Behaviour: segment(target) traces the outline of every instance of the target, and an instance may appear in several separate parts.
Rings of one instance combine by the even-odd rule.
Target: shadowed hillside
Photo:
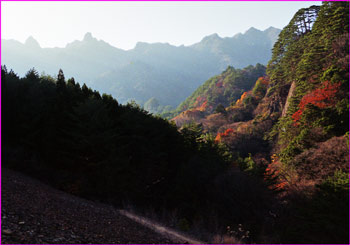
[[[153,231],[119,214],[118,210],[108,205],[85,200],[54,189],[38,181],[13,171],[6,169],[2,169],[2,182],[6,184],[2,186],[2,234],[1,236],[2,244],[9,244],[16,243],[20,244],[55,243],[92,243],[96,244],[101,243],[174,243],[183,241],[174,240]]]
[[[276,221],[280,226],[276,227],[282,243],[287,242],[301,243],[306,242],[315,243],[348,242],[349,155],[348,132],[349,95],[348,2],[334,3],[326,2],[321,6],[313,6],[298,11],[290,22],[282,31],[273,49],[273,54],[266,70],[266,75],[261,75],[254,83],[247,79],[245,83],[246,87],[241,89],[225,86],[225,81],[235,69],[231,68],[207,81],[180,105],[179,110],[180,114],[172,119],[179,127],[199,127],[206,137],[213,137],[218,145],[225,145],[231,154],[233,163],[249,175],[261,178],[285,205],[280,206],[281,210]],[[283,226],[285,222],[290,223],[293,228]]]
[[[136,96],[135,87],[146,94],[148,89],[160,91],[165,98],[167,92],[178,96],[176,79],[189,75],[190,69],[171,67],[172,83],[161,82],[158,68],[152,65],[159,61],[166,68],[175,61],[181,63],[179,67],[187,65],[175,56],[168,50],[181,49],[178,54],[202,53],[201,61],[190,66],[205,64],[220,71],[201,86],[174,111],[162,114],[171,120],[152,115],[133,102],[123,105],[111,96],[91,89],[85,84],[81,86],[74,78],[66,79],[61,69],[55,77],[40,74],[33,68],[22,77],[3,66],[1,74],[2,96],[2,165],[8,168],[23,172],[70,194],[110,204],[120,208],[130,207],[136,212],[203,241],[217,243],[349,243],[349,16],[349,2],[323,2],[322,6],[312,6],[298,10],[289,23],[280,33],[272,49],[272,56],[266,67],[261,65],[234,68],[220,62],[220,57],[229,60],[226,52],[234,52],[228,47],[238,40],[245,40],[247,46],[254,45],[260,41],[247,42],[246,38],[253,36],[261,40],[261,45],[266,45],[277,31],[271,28],[266,40],[260,35],[266,35],[252,28],[247,33],[224,40],[216,35],[209,36],[200,43],[190,47],[175,47],[165,44],[138,44],[137,49],[144,50],[149,63],[140,60],[125,64],[125,70],[119,70],[132,81],[131,86],[123,88]],[[151,110],[161,111],[162,103],[159,97],[151,96],[144,105]],[[87,34],[84,41],[73,44],[83,48],[89,42],[104,44]],[[141,77],[154,81],[154,85],[137,82],[137,71],[142,71]],[[26,44],[39,49],[35,40],[30,39]],[[211,62],[205,55],[216,57],[214,66]],[[29,212],[23,212],[27,220]],[[4,185],[11,180],[5,178]]]

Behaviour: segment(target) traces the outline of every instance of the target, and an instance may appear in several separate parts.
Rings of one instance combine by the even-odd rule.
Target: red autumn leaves
[[[216,82],[216,87],[220,88],[223,87],[223,81],[222,80],[220,81],[217,83]]]
[[[198,96],[196,99],[196,100],[194,104],[195,107],[194,108],[195,110],[204,111],[207,109],[207,98],[204,96]]]
[[[228,128],[227,130],[226,128],[226,131],[222,133],[218,133],[215,139],[215,143],[216,141],[217,143],[221,141],[223,137],[227,137],[228,136],[233,135],[234,131],[232,128]]]
[[[299,104],[299,110],[295,112],[292,116],[293,121],[295,126],[297,126],[301,123],[298,122],[301,118],[306,106],[309,104],[311,104],[318,107],[319,108],[326,108],[332,106],[334,106],[336,102],[335,97],[336,94],[340,86],[340,82],[338,83],[332,84],[328,81],[326,81],[322,83],[322,87],[316,89],[309,93],[305,95],[304,95]]]
[[[271,162],[268,166],[265,171],[264,176],[265,181],[275,179],[275,183],[269,187],[270,189],[277,190],[282,190],[287,188],[288,183],[284,177],[283,179],[283,174],[280,173],[282,168],[282,165],[280,161],[278,161],[278,158],[276,154],[273,154],[271,157]]]

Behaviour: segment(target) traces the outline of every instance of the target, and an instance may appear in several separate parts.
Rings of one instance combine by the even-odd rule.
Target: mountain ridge
[[[119,99],[119,103],[126,103],[134,99],[141,106],[154,96],[158,100],[161,106],[158,111],[151,111],[158,114],[167,106],[175,107],[194,91],[202,82],[224,70],[229,66],[237,68],[242,68],[252,64],[261,63],[266,65],[271,55],[271,48],[278,35],[267,35],[268,29],[262,31],[254,29],[253,33],[248,31],[238,36],[221,38],[218,34],[206,36],[200,42],[187,46],[175,46],[168,43],[152,43],[138,42],[132,50],[123,50],[95,37],[89,32],[85,34],[82,40],[76,40],[67,44],[64,48],[40,48],[40,44],[32,37],[28,40],[34,48],[16,41],[2,40],[2,57],[3,65],[18,72],[21,77],[30,69],[34,67],[40,74],[43,70],[46,74],[56,74],[61,67],[66,75],[74,78],[101,92],[111,94]]]
[[[20,41],[12,38],[6,39],[8,38],[1,38],[1,41],[15,41],[19,43],[24,44],[29,39],[31,39],[38,43],[40,47],[44,49],[59,48],[64,48],[68,45],[77,41],[81,42],[85,40],[86,41],[95,40],[104,42],[115,48],[125,51],[129,51],[135,49],[138,43],[147,44],[151,45],[154,44],[167,44],[171,46],[178,47],[188,47],[200,42],[204,39],[208,38],[212,36],[216,36],[221,39],[233,38],[234,37],[246,34],[246,33],[252,29],[261,32],[270,32],[270,30],[281,32],[281,29],[271,26],[267,28],[263,30],[258,29],[254,27],[250,27],[249,29],[244,32],[239,32],[235,34],[232,36],[228,36],[222,37],[217,33],[215,33],[209,34],[205,36],[198,42],[193,43],[188,45],[182,44],[177,45],[171,44],[168,42],[151,42],[151,43],[143,41],[138,41],[133,48],[129,49],[123,49],[108,43],[108,42],[101,39],[97,39],[90,31],[86,32],[81,40],[77,39],[66,43],[64,47],[50,46],[52,47],[41,47],[40,42],[31,35],[23,42]]]
[[[153,215],[184,231],[219,232],[235,239],[213,239],[215,243],[342,244],[349,244],[349,21],[349,2],[323,2],[321,6],[312,6],[300,9],[282,31],[274,45],[271,58],[266,68],[256,66],[258,73],[249,72],[255,67],[244,69],[229,67],[221,74],[217,73],[196,91],[184,111],[195,119],[178,128],[175,124],[158,116],[151,115],[134,103],[122,105],[111,96],[94,91],[85,85],[81,86],[72,79],[65,80],[62,69],[56,79],[40,75],[33,69],[22,78],[2,66],[3,115],[4,135],[3,139],[5,166],[23,171],[73,194],[118,205],[131,204],[140,212]],[[165,96],[178,93],[178,82],[190,75],[190,71],[203,71],[203,65],[185,69],[194,59],[173,67],[174,62],[184,61],[182,55],[201,54],[201,58],[216,57],[215,62],[228,57],[200,52],[184,48],[179,55],[169,56],[170,50],[150,49],[138,60],[133,60],[115,72],[124,74],[132,82],[125,90],[132,88],[141,95],[153,90]],[[146,104],[151,108],[161,106],[156,97],[152,97]],[[163,80],[161,69],[168,70],[168,80]],[[99,82],[115,77],[112,72]],[[255,38],[244,47],[256,44]],[[226,46],[214,45],[217,51]],[[91,56],[96,58],[100,54],[91,52]],[[96,64],[107,60],[96,60]],[[219,62],[214,68],[221,68]]]

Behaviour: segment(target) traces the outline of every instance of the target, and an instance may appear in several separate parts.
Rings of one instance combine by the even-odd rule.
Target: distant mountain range
[[[239,33],[231,37],[222,38],[215,34],[205,37],[199,42],[189,46],[174,46],[167,43],[146,43],[140,42],[136,44],[135,48],[127,51],[114,47],[102,40],[98,40],[89,33],[85,34],[82,41],[74,41],[63,48],[41,48],[38,42],[33,37],[29,37],[24,44],[15,40],[1,40],[1,51],[2,65],[6,65],[8,69],[14,69],[21,77],[31,68],[35,68],[39,73],[43,72],[54,76],[61,67],[67,77],[74,77],[77,82],[85,83],[94,89],[113,95],[121,104],[133,99],[142,106],[150,99],[160,105],[158,112],[166,105],[176,107],[206,80],[216,74],[220,73],[229,66],[241,68],[258,63],[266,64],[271,56],[271,50],[281,30],[271,27],[263,31],[251,28],[243,34]]]

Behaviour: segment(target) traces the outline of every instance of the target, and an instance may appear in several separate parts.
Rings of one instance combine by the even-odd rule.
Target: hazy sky
[[[33,36],[39,42],[42,47],[63,47],[74,40],[81,40],[86,32],[91,32],[94,37],[104,40],[114,46],[124,49],[132,49],[138,41],[149,42],[167,42],[174,45],[189,45],[199,41],[204,37],[213,33],[217,33],[222,37],[230,37],[239,32],[244,32],[251,27],[263,30],[271,26],[282,28],[288,23],[298,9],[315,5],[322,5],[319,1],[307,2],[170,2],[22,2],[2,2],[1,3],[1,38],[8,39],[14,39],[24,42],[29,36]]]

